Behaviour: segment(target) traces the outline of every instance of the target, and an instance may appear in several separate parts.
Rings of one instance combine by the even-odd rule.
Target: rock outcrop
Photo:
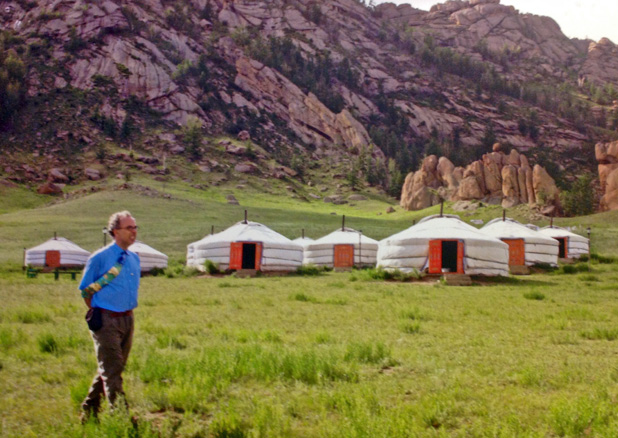
[[[459,148],[476,147],[488,131],[523,153],[540,144],[559,151],[573,150],[591,141],[584,106],[556,112],[531,84],[542,82],[548,91],[575,84],[576,73],[602,87],[609,82],[618,86],[618,48],[606,38],[596,43],[567,38],[553,19],[523,13],[496,0],[450,0],[425,12],[410,6],[385,3],[369,8],[359,0],[198,0],[176,5],[155,0],[135,2],[103,1],[34,0],[6,2],[4,15],[0,15],[0,29],[11,34],[11,50],[29,55],[24,79],[25,100],[31,98],[39,121],[36,132],[0,133],[0,142],[14,142],[16,149],[41,148],[40,162],[44,153],[60,155],[48,135],[67,149],[90,152],[120,130],[140,132],[139,147],[182,157],[191,150],[171,133],[192,118],[200,119],[203,133],[214,137],[226,133],[258,145],[265,155],[282,165],[295,153],[319,161],[328,156],[329,164],[346,165],[362,150],[370,150],[375,163],[383,165],[409,152],[422,153],[420,144],[433,137],[443,145],[457,138]],[[536,175],[540,189],[535,192],[535,172],[523,156],[494,152],[465,168],[457,168],[445,158],[424,162],[421,174],[408,176],[405,195],[407,208],[422,208],[440,199],[487,199],[509,205],[538,202],[539,191],[554,193],[541,171]],[[30,172],[61,184],[85,178],[96,180],[107,175],[97,171],[80,171],[93,163],[82,162],[78,173],[74,166],[62,161],[53,164],[64,171],[48,173],[20,171],[12,177],[31,181]],[[284,178],[285,173],[274,169],[272,174]],[[598,107],[607,120],[606,107]],[[153,168],[143,168],[150,173],[160,172]],[[217,167],[201,165],[202,171]]]
[[[305,94],[300,88],[278,72],[256,61],[241,56],[236,63],[238,73],[235,79],[235,84],[240,88],[252,94],[257,102],[257,107],[261,110],[275,114],[288,123],[290,127],[303,141],[321,147],[336,144],[344,145],[346,148],[359,151],[368,147],[370,140],[369,136],[363,125],[352,116],[348,110],[344,110],[338,114],[334,114],[312,93]]]
[[[483,155],[482,159],[474,162],[464,168],[455,166],[445,157],[437,158],[434,154],[426,157],[418,171],[407,175],[403,186],[400,205],[407,210],[420,210],[439,203],[441,199],[452,201],[482,200],[489,203],[500,204],[505,208],[525,203],[542,207],[551,206],[560,208],[559,191],[554,181],[544,168],[538,165],[531,167],[526,157],[513,149],[508,156],[500,150],[500,144],[495,144],[493,152]]]
[[[600,210],[618,210],[618,141],[608,143],[599,143],[595,145],[595,153],[598,164],[598,168],[600,185],[603,195],[600,201]]]
[[[588,49],[588,54],[581,70],[581,74],[588,80],[593,82],[598,85],[601,86],[607,83],[612,83],[616,88],[618,85],[618,46],[605,37],[598,42],[591,42]]]

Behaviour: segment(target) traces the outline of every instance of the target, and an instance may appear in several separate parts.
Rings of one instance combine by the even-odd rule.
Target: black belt
[[[116,317],[131,316],[133,315],[133,311],[131,310],[121,312],[117,312],[106,309],[101,308],[101,311],[106,314],[107,314],[112,317]]]

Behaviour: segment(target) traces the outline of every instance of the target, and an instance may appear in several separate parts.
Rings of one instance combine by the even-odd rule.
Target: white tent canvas
[[[353,229],[345,227],[337,230],[310,243],[305,247],[303,263],[338,268],[345,268],[355,266],[375,266],[378,247],[378,242]]]
[[[61,237],[55,237],[39,245],[26,250],[24,262],[25,266],[48,267],[52,268],[57,267],[84,267],[90,254],[90,252],[80,247],[68,239]]]
[[[559,258],[578,258],[582,255],[587,255],[589,252],[589,240],[586,238],[560,227],[552,226],[554,227],[545,227],[540,229],[539,232],[546,236],[548,236],[557,240],[559,244]]]
[[[299,237],[293,240],[291,240],[295,243],[299,244],[304,248],[313,242],[315,240],[307,237]]]
[[[197,260],[196,255],[196,247],[200,247],[206,243],[214,234],[209,234],[203,238],[198,241],[187,244],[186,264],[188,266],[199,266],[197,265],[203,266],[205,259]]]
[[[487,223],[481,230],[483,232],[493,237],[500,239],[509,245],[509,265],[518,266],[531,266],[537,264],[548,264],[556,267],[558,260],[558,254],[559,246],[558,241],[552,238],[530,228],[510,218],[497,218]]]
[[[474,275],[499,276],[508,276],[509,272],[508,261],[508,245],[496,238],[486,235],[474,227],[462,221],[455,215],[438,215],[425,218],[415,225],[394,235],[380,241],[377,261],[378,265],[386,269],[398,269],[404,272],[427,271],[432,274],[451,273]]]
[[[261,224],[244,220],[219,233],[207,236],[201,240],[188,245],[187,265],[204,269],[204,261],[209,260],[219,265],[219,270],[226,270],[253,269],[265,272],[292,272],[302,265],[303,249],[301,245],[293,242],[284,236]]]
[[[137,254],[140,260],[140,267],[142,272],[147,272],[155,268],[164,269],[168,267],[168,256],[161,252],[140,241],[136,241],[127,249]]]

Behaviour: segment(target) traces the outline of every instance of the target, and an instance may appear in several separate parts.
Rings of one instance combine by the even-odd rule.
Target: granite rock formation
[[[598,164],[598,169],[600,185],[603,195],[600,201],[600,210],[618,210],[618,141],[608,143],[597,143],[595,146],[595,153]]]
[[[419,210],[438,204],[441,199],[449,201],[461,201],[480,200],[493,204],[501,204],[505,209],[520,204],[527,204],[543,207],[551,206],[560,209],[559,192],[554,181],[544,168],[538,165],[531,166],[525,156],[512,149],[508,155],[502,152],[499,144],[495,144],[492,152],[465,167],[456,167],[445,157],[428,156],[423,160],[420,170],[407,175],[403,186],[400,205],[407,210]]]

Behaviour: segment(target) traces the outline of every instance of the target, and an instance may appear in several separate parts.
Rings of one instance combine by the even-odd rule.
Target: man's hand
[[[84,301],[86,305],[89,309],[92,307],[91,304],[91,300],[92,298],[88,297],[90,298],[84,298]]]

